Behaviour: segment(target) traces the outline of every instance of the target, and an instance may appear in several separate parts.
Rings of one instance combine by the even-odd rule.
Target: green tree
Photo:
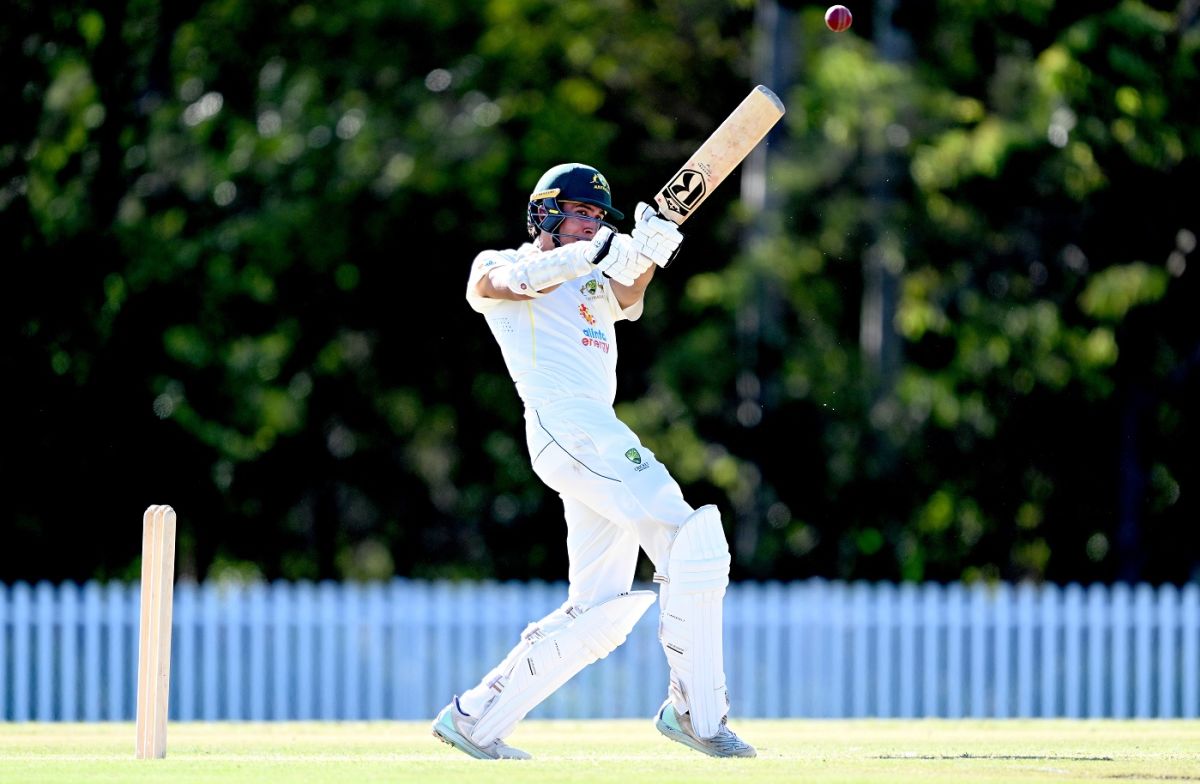
[[[880,2],[858,10],[851,33],[829,34],[817,8],[709,0],[514,2],[227,3],[219,0],[15,3],[0,28],[1,89],[14,118],[0,131],[0,238],[11,277],[5,362],[15,424],[0,579],[130,577],[137,558],[136,521],[147,504],[169,502],[181,513],[181,574],[302,578],[453,575],[562,578],[559,502],[528,471],[519,404],[486,328],[461,298],[467,267],[477,250],[522,241],[526,192],[545,167],[573,158],[601,166],[624,209],[649,198],[761,77],[789,105],[785,129],[770,139],[768,210],[740,201],[736,176],[687,224],[684,256],[651,287],[643,320],[622,327],[620,408],[700,503],[720,503],[735,543],[737,577],[1187,579],[1197,566],[1195,441],[1198,349],[1194,188],[1200,140],[1197,12],[1170,2]],[[767,19],[778,18],[771,78],[760,74]]]
[[[913,49],[901,60],[880,55],[880,19],[860,20],[876,41],[843,35],[830,44],[815,8],[797,16],[798,84],[788,97],[790,138],[773,171],[783,201],[771,239],[726,268],[688,280],[687,299],[709,334],[731,335],[748,298],[761,311],[757,372],[766,386],[760,430],[787,435],[791,457],[769,461],[747,447],[727,483],[731,495],[746,486],[768,522],[765,540],[742,560],[749,572],[888,578],[1188,579],[1200,549],[1187,521],[1197,512],[1181,488],[1197,481],[1191,457],[1199,329],[1189,312],[1197,291],[1187,268],[1197,229],[1191,193],[1200,141],[1194,100],[1198,34],[1192,21],[1135,1],[1079,10],[1047,2],[993,8],[947,1],[933,6],[903,4],[892,21]],[[725,360],[695,374],[691,360],[719,343],[696,329],[661,367],[667,389],[679,390],[692,378],[713,393],[705,424],[719,444],[760,444],[718,390],[735,388],[745,369]],[[873,268],[895,281],[894,308],[881,323],[904,359],[892,368],[871,353],[864,297]]]

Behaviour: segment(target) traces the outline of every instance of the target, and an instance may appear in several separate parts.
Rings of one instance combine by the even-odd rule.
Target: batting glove
[[[635,210],[636,222],[631,236],[639,246],[639,252],[651,259],[657,265],[664,268],[670,264],[677,255],[684,237],[676,224],[658,215],[654,207],[644,202],[639,202]]]
[[[604,226],[595,234],[583,256],[610,278],[625,285],[632,285],[637,278],[648,270],[653,261],[643,256],[639,244],[635,242],[631,236],[614,232],[611,228]]]

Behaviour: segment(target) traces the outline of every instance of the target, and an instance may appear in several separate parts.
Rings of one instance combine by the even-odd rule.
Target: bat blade
[[[749,154],[784,115],[785,109],[777,95],[764,85],[757,85],[730,114],[658,193],[655,198],[659,214],[680,226],[694,211]]]

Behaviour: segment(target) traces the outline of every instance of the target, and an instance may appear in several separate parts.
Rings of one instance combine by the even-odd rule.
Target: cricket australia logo
[[[643,463],[643,460],[640,454],[636,448],[631,448],[625,452],[625,456],[629,461],[635,465],[635,471],[641,471],[650,467],[650,463]]]
[[[595,325],[595,317],[590,312],[586,305],[582,304],[579,307],[579,315],[590,325]]]
[[[688,215],[693,208],[702,200],[706,193],[706,183],[705,178],[701,172],[690,169],[683,169],[661,192],[671,210],[682,216]]]
[[[593,279],[588,279],[580,289],[580,293],[590,298],[595,298],[602,295],[604,290],[604,286]]]

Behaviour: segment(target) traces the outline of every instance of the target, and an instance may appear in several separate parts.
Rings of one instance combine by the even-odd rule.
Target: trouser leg
[[[564,496],[564,516],[567,527],[567,548],[569,563],[569,589],[566,601],[542,619],[532,622],[524,629],[518,642],[502,661],[486,674],[476,686],[462,694],[459,699],[462,710],[473,716],[481,713],[489,701],[498,695],[499,680],[512,670],[515,663],[527,649],[529,636],[536,633],[544,636],[553,633],[570,621],[574,614],[621,593],[629,591],[632,585],[639,549],[637,536],[628,525],[615,523],[603,517],[578,500]]]
[[[703,738],[715,735],[728,709],[723,660],[723,600],[728,580],[730,557],[719,513],[712,505],[696,510],[687,504],[678,485],[667,470],[622,422],[602,411],[575,408],[562,415],[535,416],[529,419],[530,445],[537,457],[533,467],[546,484],[583,504],[603,518],[630,526],[656,567],[655,581],[660,583],[660,637],[671,671],[669,694],[678,711],[691,713],[693,725]]]
[[[641,443],[635,434],[609,411],[569,409],[566,415],[544,415],[535,411],[529,418],[528,436],[536,473],[543,482],[563,496],[575,500],[606,520],[630,530],[658,570],[664,569],[672,542],[679,528],[695,511],[686,501],[678,484],[650,449]]]
[[[639,551],[638,538],[630,526],[609,520],[575,498],[563,497],[564,513],[567,526],[567,551],[569,562],[568,580],[569,584],[567,604],[586,607],[630,590],[634,578]]]

